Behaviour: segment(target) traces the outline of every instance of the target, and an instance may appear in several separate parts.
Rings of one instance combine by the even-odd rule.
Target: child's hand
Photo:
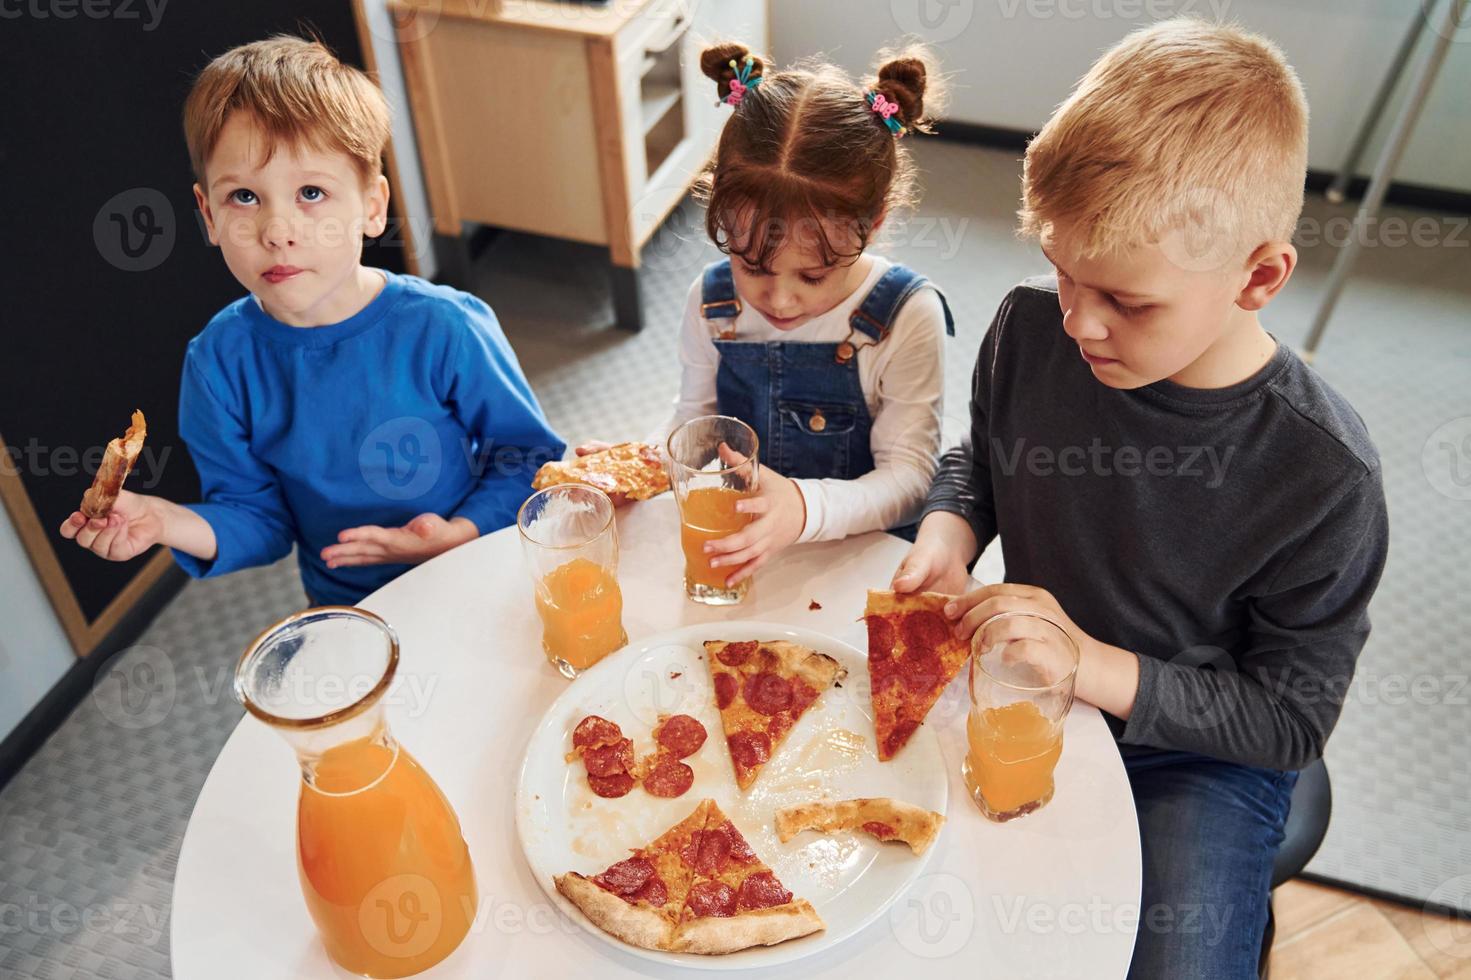
[[[417,516],[402,528],[385,528],[371,525],[343,530],[338,537],[340,543],[323,548],[320,556],[329,568],[398,563],[420,563],[479,536],[479,532],[474,523],[467,518],[457,517],[449,521],[432,512]]]
[[[974,534],[967,522],[960,516],[937,511],[927,516],[922,524],[915,543],[900,564],[891,582],[891,589],[901,593],[925,591],[956,595],[966,592],[972,583],[962,545],[969,541],[974,551]]]
[[[998,583],[980,588],[957,597],[946,605],[944,614],[954,622],[953,631],[961,640],[970,640],[981,626],[987,624],[980,640],[987,647],[1005,640],[1034,638],[1039,625],[1024,618],[1013,617],[986,624],[993,616],[1009,612],[1026,612],[1043,616],[1062,628],[1077,645],[1080,655],[1096,645],[1096,641],[1074,624],[1051,593],[1042,588],[1012,583]]]
[[[732,587],[750,576],[773,556],[797,541],[805,527],[806,509],[801,493],[794,482],[766,466],[761,464],[758,479],[758,495],[738,501],[735,507],[739,512],[758,515],[745,529],[727,537],[705,543],[704,552],[711,557],[711,568],[732,566],[735,570],[726,578],[727,586]]]
[[[148,550],[162,540],[163,522],[158,508],[153,505],[156,498],[121,490],[107,518],[89,519],[79,511],[74,511],[59,529],[63,538],[76,540],[79,545],[92,551],[102,558],[114,561],[127,561]]]

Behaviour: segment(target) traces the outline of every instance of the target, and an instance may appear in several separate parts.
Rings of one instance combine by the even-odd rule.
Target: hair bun
[[[878,81],[875,88],[899,106],[900,122],[909,128],[921,121],[924,115],[924,95],[927,84],[927,71],[923,61],[915,57],[900,57],[885,63],[878,69]]]
[[[731,61],[741,64],[747,56],[751,54],[746,46],[736,43],[723,43],[706,48],[700,55],[700,66],[703,73],[718,84],[718,97],[723,101],[730,94],[730,82],[736,78],[736,72],[731,66]],[[752,55],[752,74],[758,76],[764,73],[764,64],[761,58]]]

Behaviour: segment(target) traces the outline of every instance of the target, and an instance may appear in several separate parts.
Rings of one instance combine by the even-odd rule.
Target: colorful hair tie
[[[732,106],[739,105],[747,91],[758,86],[762,80],[762,75],[753,75],[754,67],[754,56],[748,52],[745,56],[743,63],[739,65],[735,59],[729,60],[729,65],[736,73],[736,77],[729,81],[729,93],[722,102]]]
[[[907,133],[907,129],[894,117],[899,110],[898,104],[886,98],[884,94],[876,90],[872,90],[867,93],[867,101],[872,111],[880,116],[884,123],[895,136],[901,138]]]

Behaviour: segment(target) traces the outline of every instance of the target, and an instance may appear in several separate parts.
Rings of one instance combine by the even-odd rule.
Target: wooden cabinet
[[[614,306],[619,326],[636,330],[640,324],[637,283],[640,249],[681,199],[712,152],[729,109],[717,104],[715,84],[701,74],[698,63],[703,44],[732,39],[767,50],[766,0],[608,0],[598,3],[552,0],[391,0],[436,233],[458,240],[467,221],[606,246],[613,271]]]

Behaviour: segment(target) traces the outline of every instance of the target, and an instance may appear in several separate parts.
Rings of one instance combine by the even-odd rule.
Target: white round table
[[[682,971],[636,958],[588,934],[551,904],[526,866],[513,824],[516,775],[534,725],[567,683],[546,661],[516,530],[511,527],[462,546],[402,576],[361,603],[397,628],[403,657],[389,708],[390,724],[456,806],[475,866],[481,899],[476,925],[460,948],[425,978],[674,977]],[[957,678],[928,718],[940,737],[951,782],[948,819],[922,878],[873,925],[823,955],[761,973],[776,977],[902,976],[907,970],[945,977],[1123,977],[1131,960],[1139,909],[1141,865],[1136,814],[1119,753],[1099,711],[1077,702],[1066,723],[1054,801],[1039,812],[1004,825],[989,824],[970,802],[959,773],[964,747],[965,684]],[[182,844],[173,893],[171,944],[173,974],[181,980],[346,977],[326,956],[301,896],[295,858],[295,816],[300,777],[293,752],[270,728],[247,715],[230,737],[201,791]],[[668,495],[625,509],[619,518],[625,625],[631,640],[693,623],[752,618],[807,627],[867,648],[861,616],[867,587],[885,587],[908,544],[882,532],[792,549],[760,572],[745,604],[719,610],[685,600],[674,503]]]

